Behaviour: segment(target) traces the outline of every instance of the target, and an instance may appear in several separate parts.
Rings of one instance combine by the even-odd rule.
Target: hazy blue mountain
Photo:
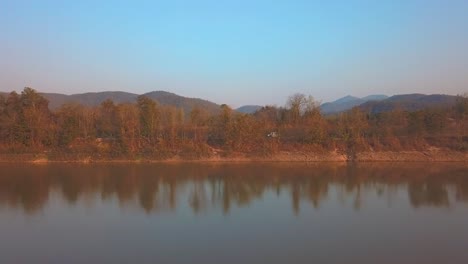
[[[78,94],[68,95],[61,94],[55,93],[39,93],[44,97],[49,100],[49,108],[54,109],[59,107],[65,103],[78,103],[87,106],[96,106],[100,104],[104,101],[108,99],[112,100],[116,103],[127,103],[135,102],[138,95],[126,92],[114,91],[108,91],[104,92],[98,92]]]
[[[386,95],[371,95],[361,98],[366,101],[379,101],[384,100],[388,98],[390,98]]]
[[[331,103],[341,104],[353,102],[361,100],[361,98],[356,97],[349,95],[346,96],[336,100],[333,102]]]
[[[449,107],[455,104],[456,100],[456,96],[439,94],[428,95],[420,94],[406,94],[402,95],[396,95],[384,100],[380,101],[370,101],[360,105],[359,108],[365,111],[373,113],[377,113],[390,111],[394,110],[399,109],[406,111],[415,111],[427,108],[442,107]]]
[[[371,95],[361,98],[350,96],[349,95],[332,102],[322,104],[320,107],[323,114],[333,114],[345,111],[357,106],[362,110],[373,113],[377,113],[399,109],[407,111],[414,111],[430,107],[445,107],[454,105],[456,100],[456,96],[439,94],[426,95],[424,94],[403,94],[389,97],[382,95]],[[107,99],[111,99],[116,103],[134,103],[139,95],[127,92],[113,91],[88,93],[68,95],[56,93],[41,93],[49,102],[49,107],[54,110],[65,103],[78,103],[87,106],[97,106]],[[154,91],[142,95],[149,97],[162,105],[170,105],[182,108],[187,114],[196,106],[206,110],[208,113],[218,113],[220,110],[220,105],[203,99],[185,97],[172,93],[164,91]],[[236,109],[236,111],[244,113],[253,113],[262,107],[258,105],[246,105]],[[9,92],[0,92],[0,95],[7,97]]]
[[[183,108],[186,113],[188,113],[196,106],[202,108],[210,113],[216,113],[220,111],[220,105],[207,100],[196,98],[191,98],[185,97],[172,93],[164,91],[155,91],[144,94],[143,95],[148,97],[158,102],[163,105],[170,105],[178,107]]]
[[[240,107],[236,109],[234,109],[238,112],[243,113],[250,114],[254,113],[261,108],[262,108],[262,106],[256,105],[245,105]]]
[[[350,109],[356,106],[358,106],[369,101],[376,100],[382,100],[388,98],[387,96],[383,95],[371,95],[361,98],[356,97],[348,95],[335,101],[322,104],[320,107],[323,114],[332,114],[342,112]]]
[[[56,109],[66,103],[76,103],[88,106],[98,106],[105,100],[110,99],[117,103],[135,103],[139,95],[132,93],[116,91],[108,91],[104,92],[87,93],[68,95],[56,93],[39,93],[49,101],[49,109]],[[187,113],[188,113],[196,106],[205,110],[209,113],[216,113],[220,111],[220,105],[209,101],[197,98],[191,98],[180,96],[176,94],[164,91],[155,91],[142,94],[156,101],[162,105],[169,105],[181,108]],[[0,92],[0,94],[6,97],[10,93]]]

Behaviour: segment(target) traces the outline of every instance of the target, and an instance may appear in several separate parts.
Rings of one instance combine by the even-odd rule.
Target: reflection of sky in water
[[[450,257],[451,263],[466,263],[468,259],[465,248],[468,241],[468,231],[465,227],[468,219],[466,167],[454,165],[404,167],[387,165],[350,169],[343,166],[311,167],[300,165],[296,168],[270,165],[214,166],[184,165],[180,168],[156,165],[75,167],[52,165],[48,167],[14,169],[9,166],[10,176],[0,176],[0,263],[49,262],[86,263],[91,262],[204,263],[265,263],[305,263],[316,262],[387,263],[444,262]],[[166,169],[167,174],[154,173]]]

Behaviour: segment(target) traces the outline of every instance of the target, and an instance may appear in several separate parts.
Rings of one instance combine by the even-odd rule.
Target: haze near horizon
[[[468,91],[468,15],[468,1],[341,1],[332,3],[315,1],[225,1],[204,0],[200,1],[150,1],[126,3],[83,1],[0,1],[0,91],[22,90],[27,85],[39,91],[70,94],[103,91],[125,91],[140,94],[155,90],[163,90],[189,97],[196,97],[237,106],[248,104],[283,104],[288,95],[298,92],[314,96],[317,100],[330,101],[346,95],[363,96],[371,94],[431,93],[459,94]]]

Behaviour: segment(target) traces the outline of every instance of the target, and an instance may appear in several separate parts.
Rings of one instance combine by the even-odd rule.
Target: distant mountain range
[[[98,106],[105,100],[110,99],[117,103],[134,103],[140,95],[126,92],[114,91],[105,91],[107,92],[86,93],[69,95],[54,93],[39,93],[49,101],[49,109],[56,109],[66,103],[78,103],[87,106]],[[169,105],[181,108],[188,114],[195,106],[201,108],[202,108],[210,113],[216,113],[220,111],[220,105],[209,101],[197,98],[191,98],[180,96],[176,94],[164,91],[153,91],[142,95],[152,99],[163,105]]]
[[[347,96],[332,102],[321,104],[321,112],[326,115],[334,114],[349,110],[354,107],[358,107],[362,110],[367,112],[376,113],[385,112],[400,109],[406,111],[415,111],[431,107],[448,107],[454,105],[456,101],[456,96],[439,94],[426,95],[424,94],[406,94],[402,95],[397,95],[389,97],[382,95],[372,95],[361,98],[351,96]]]
[[[370,95],[362,98],[354,97],[349,95],[347,96],[339,99],[335,101],[322,104],[320,107],[323,114],[332,114],[342,112],[350,109],[356,106],[358,106],[370,101],[380,101],[384,100],[388,98],[388,96],[384,95]]]
[[[246,106],[242,106],[234,110],[241,113],[252,114],[256,112],[258,110],[262,108],[262,106],[258,105],[244,105]]]
[[[430,107],[447,107],[455,104],[456,96],[439,94],[428,95],[420,94],[403,94],[389,97],[385,95],[371,95],[360,98],[348,95],[335,101],[322,104],[320,107],[323,114],[328,115],[339,113],[357,107],[367,112],[376,113],[399,109],[409,111],[414,111]],[[134,103],[139,95],[127,92],[113,91],[104,92],[88,93],[68,95],[55,93],[39,93],[49,101],[49,107],[54,110],[66,103],[78,103],[87,106],[97,106],[107,99],[111,99],[116,103]],[[195,106],[204,109],[208,112],[214,114],[220,112],[220,105],[203,99],[183,97],[176,94],[164,91],[153,91],[142,95],[150,98],[156,101],[162,105],[172,105],[183,109],[188,114]],[[246,105],[235,109],[237,112],[250,114],[255,112],[263,106],[258,105]],[[0,95],[8,96],[8,93],[0,92]]]
[[[456,102],[456,96],[439,94],[426,95],[422,94],[406,94],[404,95],[396,95],[380,101],[369,101],[360,105],[359,104],[359,108],[367,112],[376,113],[385,112],[394,110],[399,109],[407,111],[415,111],[420,110],[431,107],[432,108],[437,108],[448,107],[453,106]]]

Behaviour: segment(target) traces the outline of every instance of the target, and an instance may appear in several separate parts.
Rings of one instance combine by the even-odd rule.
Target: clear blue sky
[[[45,92],[74,93],[109,90],[119,90],[140,93],[156,90],[165,90],[186,96],[203,98],[236,106],[247,104],[284,104],[288,95],[297,92],[309,94],[322,101],[329,101],[349,94],[354,95],[411,93],[415,92],[456,94],[468,91],[468,1],[460,0],[419,1],[405,0],[377,1],[248,0],[136,1],[42,1],[0,0],[0,91],[22,90],[26,85]]]

